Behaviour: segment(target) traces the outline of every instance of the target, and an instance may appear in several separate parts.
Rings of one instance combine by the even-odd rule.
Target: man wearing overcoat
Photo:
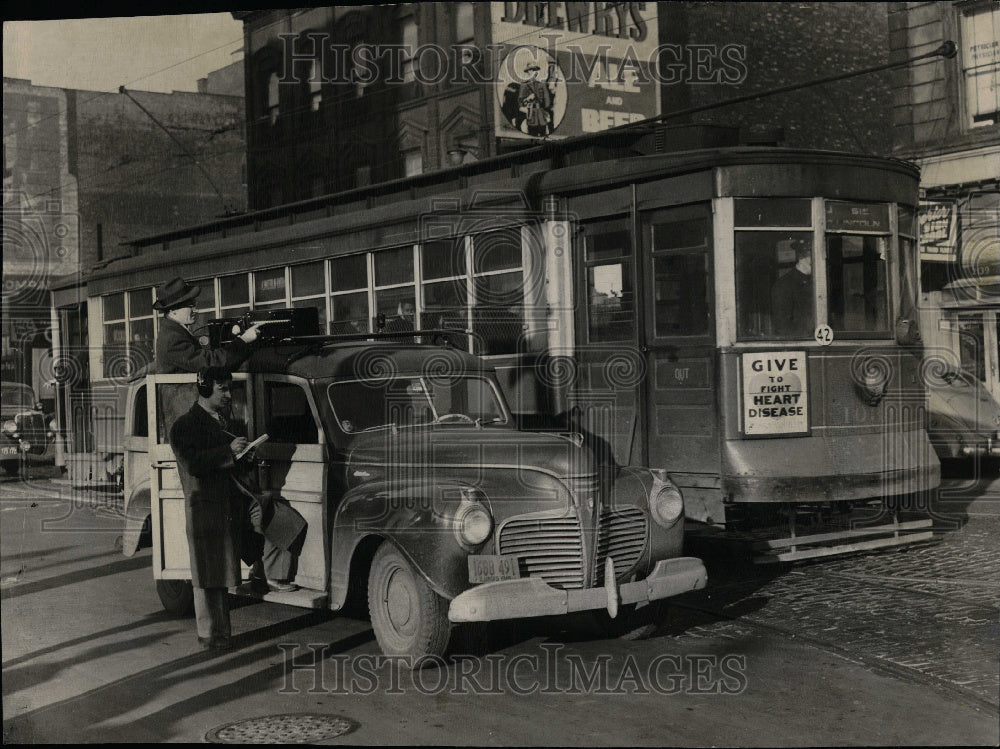
[[[195,301],[200,292],[200,287],[190,285],[178,277],[157,288],[157,298],[152,307],[162,313],[155,348],[156,371],[160,374],[174,374],[188,372],[195,372],[204,367],[225,367],[232,372],[252,353],[251,344],[258,339],[260,325],[253,325],[226,346],[214,349],[202,346],[190,330],[196,319]]]

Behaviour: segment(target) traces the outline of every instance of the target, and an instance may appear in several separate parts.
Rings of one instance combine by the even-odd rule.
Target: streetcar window
[[[735,226],[740,227],[811,227],[811,201],[807,199],[794,199],[748,198],[735,200],[734,211]]]
[[[631,234],[624,219],[585,228],[584,242],[585,246],[587,322],[588,338],[590,342],[633,340],[635,336],[635,296],[632,278],[633,267]]]
[[[318,430],[305,391],[295,383],[265,381],[265,420],[264,429],[272,442],[295,444],[318,444]]]
[[[653,223],[650,227],[651,247],[653,251],[655,336],[702,335],[709,333],[710,319],[710,290],[709,257],[707,251],[709,228],[707,217]]]
[[[480,347],[475,352],[481,355],[492,355],[516,353],[523,329],[524,307],[524,286],[522,270],[522,240],[520,227],[508,227],[479,234],[473,236],[473,257],[475,305],[473,311],[472,324]]]
[[[245,306],[249,304],[248,278],[246,273],[220,277],[220,303],[222,308],[238,306]]]
[[[286,285],[284,268],[274,268],[266,270],[253,272],[254,284],[254,307],[258,309],[284,306]]]
[[[655,256],[653,262],[655,282],[655,324],[657,336],[700,335],[709,333],[710,312],[708,283],[709,277],[707,252],[693,253],[679,253]]]
[[[828,322],[835,332],[842,335],[881,333],[888,333],[888,299],[886,279],[886,259],[888,238],[868,235],[826,234],[827,262]]]
[[[367,255],[359,254],[334,259],[330,261],[330,287],[333,294],[331,300],[331,311],[330,332],[334,334],[343,334],[361,332],[369,332],[369,317]]]
[[[382,251],[374,253],[375,282],[377,286],[384,286],[412,282],[414,273],[413,264],[413,248],[408,246],[400,248]]]
[[[735,236],[737,315],[737,335],[743,340],[812,338],[815,326],[814,287],[812,272],[812,234],[808,232],[738,231]]]

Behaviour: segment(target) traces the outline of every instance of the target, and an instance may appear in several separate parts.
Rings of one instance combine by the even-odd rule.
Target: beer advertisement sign
[[[492,43],[498,54],[494,88],[496,137],[530,139],[560,139],[643,120],[660,114],[660,89],[655,70],[658,54],[657,3],[551,3],[491,2]]]

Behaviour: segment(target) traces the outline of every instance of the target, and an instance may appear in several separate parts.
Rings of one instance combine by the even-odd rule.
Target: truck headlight
[[[669,527],[676,523],[683,513],[683,498],[679,489],[671,483],[662,486],[653,496],[650,502],[650,511],[653,518],[658,525],[665,528]]]
[[[13,420],[8,420],[3,422],[2,427],[2,431],[5,433],[13,436],[17,431],[17,423]]]
[[[472,547],[480,545],[489,537],[493,529],[493,520],[488,510],[482,505],[478,503],[463,503],[456,516],[454,525],[456,537],[463,545]]]

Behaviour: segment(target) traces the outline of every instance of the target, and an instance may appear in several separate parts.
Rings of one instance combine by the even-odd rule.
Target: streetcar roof
[[[248,213],[130,242],[141,254],[113,259],[91,273],[87,281],[94,295],[118,289],[124,276],[135,280],[127,286],[159,283],[159,276],[179,263],[189,264],[184,273],[192,278],[246,270],[246,251],[261,252],[280,247],[293,247],[288,258],[304,262],[329,256],[330,248],[309,241],[364,231],[368,245],[359,250],[417,242],[419,221],[449,203],[458,211],[491,211],[513,222],[520,216],[538,212],[542,195],[590,192],[620,184],[667,178],[690,173],[747,166],[812,165],[831,170],[869,168],[881,173],[886,181],[892,174],[912,182],[914,196],[920,171],[912,164],[899,160],[841,152],[773,147],[732,147],[637,155],[599,160],[566,157],[552,144],[459,166]],[[231,258],[233,269],[217,267]],[[720,180],[714,181],[713,193],[723,188]]]

